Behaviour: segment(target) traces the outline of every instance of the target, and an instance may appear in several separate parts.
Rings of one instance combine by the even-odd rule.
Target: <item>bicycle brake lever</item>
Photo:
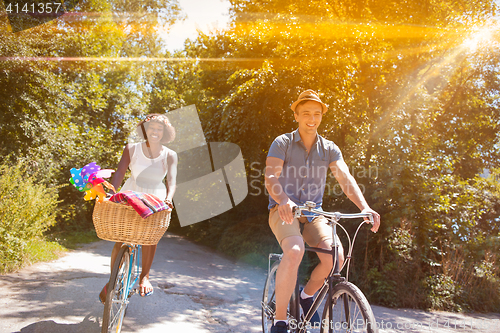
[[[292,206],[292,213],[295,219],[296,218],[300,218],[301,216],[301,211],[298,206],[294,206],[293,208]]]

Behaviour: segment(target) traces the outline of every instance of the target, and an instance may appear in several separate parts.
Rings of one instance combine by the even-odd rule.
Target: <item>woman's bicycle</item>
[[[156,245],[167,229],[170,221],[171,210],[160,211],[144,219],[131,207],[108,201],[95,203],[93,215],[93,220],[97,235],[100,239],[123,243],[119,251],[113,266],[108,284],[102,322],[101,333],[113,332],[120,333],[130,297],[139,292],[134,286],[139,279],[140,271],[141,245]]]
[[[120,332],[122,327],[123,321],[127,307],[129,303],[129,298],[134,294],[138,292],[137,288],[133,289],[140,275],[140,264],[141,246],[134,244],[126,244],[124,243],[120,249],[112,269],[107,289],[106,301],[104,307],[101,333],[114,332]]]
[[[331,250],[312,247],[305,248],[309,251],[332,254],[333,268],[319,292],[308,313],[301,313],[299,301],[299,289],[298,282],[290,300],[287,312],[290,333],[321,332],[319,333],[346,332],[352,333],[357,332],[377,333],[378,329],[372,310],[366,298],[358,287],[348,281],[349,267],[353,245],[359,230],[365,221],[359,225],[352,240],[346,230],[337,222],[342,218],[369,218],[371,223],[373,223],[372,215],[368,213],[346,214],[325,212],[315,209],[315,202],[306,202],[304,206],[294,207],[294,217],[299,218],[303,211],[325,216],[332,229],[333,245]],[[275,291],[276,273],[283,254],[270,254],[267,279],[264,288],[262,304],[262,325],[264,333],[270,333],[275,316]],[[336,227],[341,227],[347,235],[348,241],[348,254],[342,267],[338,268],[339,248]],[[323,311],[320,325],[311,323],[311,319],[316,311]],[[346,277],[340,276],[340,271],[347,266]]]

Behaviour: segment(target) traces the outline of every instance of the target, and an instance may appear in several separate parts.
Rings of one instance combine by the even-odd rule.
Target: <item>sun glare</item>
[[[478,30],[475,32],[465,40],[463,44],[462,44],[464,48],[469,50],[471,52],[475,52],[478,48],[481,45],[490,42],[492,39],[492,29],[488,27],[489,28],[482,28]]]

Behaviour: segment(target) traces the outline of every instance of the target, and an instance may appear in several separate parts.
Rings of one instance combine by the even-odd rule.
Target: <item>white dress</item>
[[[163,180],[167,173],[167,162],[168,148],[163,146],[159,156],[153,159],[146,157],[143,151],[141,143],[129,145],[129,151],[130,161],[129,168],[131,171],[131,176],[126,181],[121,190],[121,192],[128,190],[147,193],[155,195],[161,200],[165,200],[167,194],[167,190]]]

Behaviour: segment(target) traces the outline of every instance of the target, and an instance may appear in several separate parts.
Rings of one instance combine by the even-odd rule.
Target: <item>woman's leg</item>
[[[121,242],[116,242],[112,250],[111,257],[111,261],[110,270],[112,270],[117,256],[122,244]],[[101,291],[99,295],[99,299],[103,302],[105,301],[106,297],[108,283],[106,283],[106,284]]]
[[[111,257],[111,263],[110,270],[112,270],[114,265],[114,263],[121,247],[123,243],[119,242],[116,242],[112,250]]]
[[[153,288],[149,280],[149,273],[156,251],[157,245],[142,245],[142,271],[140,277],[140,293],[142,297],[149,293],[153,291]]]

